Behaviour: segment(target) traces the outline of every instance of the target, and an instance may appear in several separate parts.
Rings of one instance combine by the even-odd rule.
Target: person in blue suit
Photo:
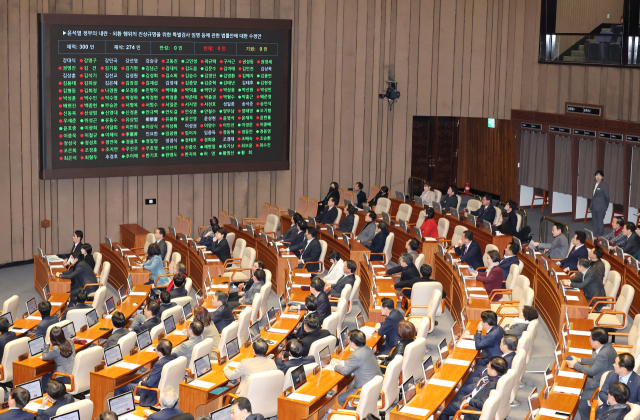
[[[517,256],[519,252],[519,246],[513,242],[508,244],[504,251],[503,258],[499,261],[499,266],[502,270],[503,276],[503,281],[506,281],[510,271],[512,265],[519,264],[520,262]]]
[[[476,221],[480,226],[484,221],[488,221],[489,223],[493,224],[495,220],[496,214],[495,208],[491,204],[491,197],[488,193],[482,197],[482,206],[477,210],[469,212],[473,215],[477,217]]]
[[[500,348],[502,353],[501,357],[507,362],[507,369],[511,369],[513,358],[515,357],[518,343],[518,338],[509,334],[504,334],[504,335],[501,341]],[[486,365],[476,365],[467,380],[461,388],[458,393],[464,395],[470,394],[472,392],[480,378],[487,375],[487,370]]]
[[[500,347],[501,341],[504,334],[503,328],[497,324],[497,315],[494,311],[486,310],[481,313],[481,322],[478,323],[476,334],[472,336],[467,334],[462,338],[470,338],[474,340],[476,349],[481,351],[482,358],[478,360],[477,365],[487,365],[489,361],[492,357],[501,356],[503,353]],[[483,337],[482,330],[486,330],[486,333]],[[476,366],[476,370],[480,367]]]
[[[370,261],[383,261],[383,255],[372,255],[375,253],[383,253],[387,238],[389,234],[387,222],[379,222],[376,229],[376,233],[372,240],[371,244],[368,246],[372,254],[370,257]],[[367,246],[367,244],[364,245]]]
[[[404,315],[399,310],[395,309],[394,301],[390,298],[386,297],[381,300],[381,312],[382,316],[386,317],[384,321],[375,327],[380,336],[385,336],[385,341],[376,355],[389,354],[391,351],[401,339],[398,330],[398,323],[404,320]]]
[[[561,261],[560,264],[563,268],[565,272],[576,271],[578,264],[578,260],[582,258],[588,258],[588,251],[584,244],[586,240],[586,236],[585,232],[577,230],[572,241],[573,247],[566,258]]]
[[[464,232],[462,237],[455,248],[455,252],[458,257],[457,261],[467,264],[476,270],[479,267],[483,266],[481,249],[477,242],[473,241],[473,232],[468,230]]]
[[[17,387],[10,392],[8,399],[9,410],[1,414],[0,415],[0,420],[33,420],[34,418],[31,412],[24,410],[24,408],[29,402],[30,398],[30,394],[25,388]]]
[[[640,400],[640,375],[634,372],[635,360],[634,356],[629,353],[622,353],[617,356],[613,365],[613,371],[609,371],[605,380],[599,392],[598,396],[602,404],[598,409],[596,414],[596,418],[600,418],[603,413],[609,408],[608,397],[608,392],[611,385],[616,382],[624,383],[628,387],[630,392],[628,402],[637,404]]]
[[[325,284],[323,280],[318,277],[311,278],[310,286],[310,290],[311,294],[315,296],[315,301],[317,308],[316,310],[321,318],[323,320],[331,315],[331,306],[327,294],[324,290]]]
[[[48,327],[60,321],[57,316],[51,314],[52,305],[47,301],[41,301],[38,305],[38,310],[40,314],[42,319],[39,323],[36,329],[35,337],[41,336],[45,336],[47,331]]]
[[[148,409],[144,409],[144,413],[148,420],[167,420],[178,415],[183,414],[183,411],[175,407],[178,400],[178,393],[172,386],[167,386],[160,392],[160,400],[161,410],[156,412]]]
[[[5,346],[10,342],[18,338],[14,331],[9,331],[10,326],[8,319],[4,318],[0,318],[0,361],[2,360],[4,353]]]
[[[178,357],[174,354],[172,354],[172,342],[166,339],[160,339],[156,346],[155,351],[159,358],[154,365],[146,379],[138,383],[132,382],[116,389],[115,392],[115,396],[121,395],[127,392],[134,390],[138,385],[151,388],[157,388],[160,382],[162,370],[165,365]],[[143,390],[139,390],[137,394],[141,397],[139,405],[148,407],[158,405],[157,397],[157,393],[153,391]]]
[[[293,367],[299,367],[297,366],[313,363],[316,361],[313,355],[303,356],[304,350],[304,345],[298,339],[288,340],[286,348],[289,354],[289,358],[286,361],[281,358],[275,359],[275,363],[279,370],[286,374],[289,369]]]
[[[67,393],[65,384],[56,379],[50,379],[47,384],[46,389],[47,396],[42,401],[42,405],[38,409],[36,420],[50,420],[52,416],[56,416],[57,410],[62,407],[75,401],[74,397]],[[47,403],[51,403],[51,407],[47,407]]]
[[[301,218],[296,224],[297,232],[289,244],[288,250],[294,253],[298,257],[300,257],[303,248],[306,242],[306,238],[307,222]]]

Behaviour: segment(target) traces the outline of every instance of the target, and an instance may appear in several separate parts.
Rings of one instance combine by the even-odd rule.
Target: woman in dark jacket
[[[345,209],[346,214],[339,226],[338,231],[346,233],[351,233],[353,229],[354,222],[356,209],[353,205],[349,204]]]
[[[92,247],[90,244],[86,243],[84,244],[83,244],[81,249],[81,253],[84,257],[84,260],[91,268],[93,271],[95,268],[95,261],[92,255]]]
[[[396,345],[392,351],[389,355],[383,355],[378,357],[382,359],[380,363],[381,367],[385,367],[394,359],[396,355],[403,355],[406,347],[414,341],[416,337],[417,333],[415,326],[411,322],[407,321],[400,321],[398,324],[398,332],[401,339]]]
[[[502,211],[501,215],[498,221],[498,225],[494,227],[495,232],[496,231],[502,232],[503,234],[510,235],[517,238],[522,242],[528,242],[531,230],[532,229],[528,226],[523,227],[519,233],[510,221],[509,215],[506,211]]]
[[[377,205],[377,202],[379,198],[383,197],[385,198],[389,198],[389,190],[387,186],[382,186],[377,194],[368,202],[369,206],[373,206]]]

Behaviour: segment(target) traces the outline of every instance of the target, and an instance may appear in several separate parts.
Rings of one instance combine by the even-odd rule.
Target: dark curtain
[[[579,196],[586,198],[592,198],[593,188],[595,184],[594,174],[597,169],[597,142],[594,140],[580,139],[579,148],[578,177],[578,188],[577,192]]]
[[[637,208],[640,208],[640,146],[632,148],[632,155],[630,195],[630,206]]]
[[[548,189],[548,170],[547,147],[547,138],[546,134],[528,131],[523,131],[521,138],[520,163],[519,184],[535,188]]]
[[[565,194],[572,195],[571,159],[571,138],[566,136],[555,135],[555,154],[553,187],[553,191]]]
[[[624,168],[623,151],[623,145],[615,143],[611,143],[607,142],[605,146],[604,166],[603,170],[605,175],[604,181],[609,187],[611,203],[619,204],[623,204],[624,200],[623,193],[623,172]]]

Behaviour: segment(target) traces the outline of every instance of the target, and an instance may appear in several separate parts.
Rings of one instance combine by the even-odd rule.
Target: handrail
[[[564,233],[568,241],[570,237],[569,229],[568,225],[559,221],[550,218],[546,216],[542,216],[540,220],[540,242],[547,242],[547,234],[549,230],[549,223],[554,224],[559,224],[564,226]]]

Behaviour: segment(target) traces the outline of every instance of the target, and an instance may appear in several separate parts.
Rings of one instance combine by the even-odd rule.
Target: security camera
[[[393,105],[400,96],[400,92],[397,89],[397,82],[390,80],[386,81],[387,85],[387,89],[385,93],[379,93],[379,99],[387,99],[389,103],[389,109],[392,110]]]

